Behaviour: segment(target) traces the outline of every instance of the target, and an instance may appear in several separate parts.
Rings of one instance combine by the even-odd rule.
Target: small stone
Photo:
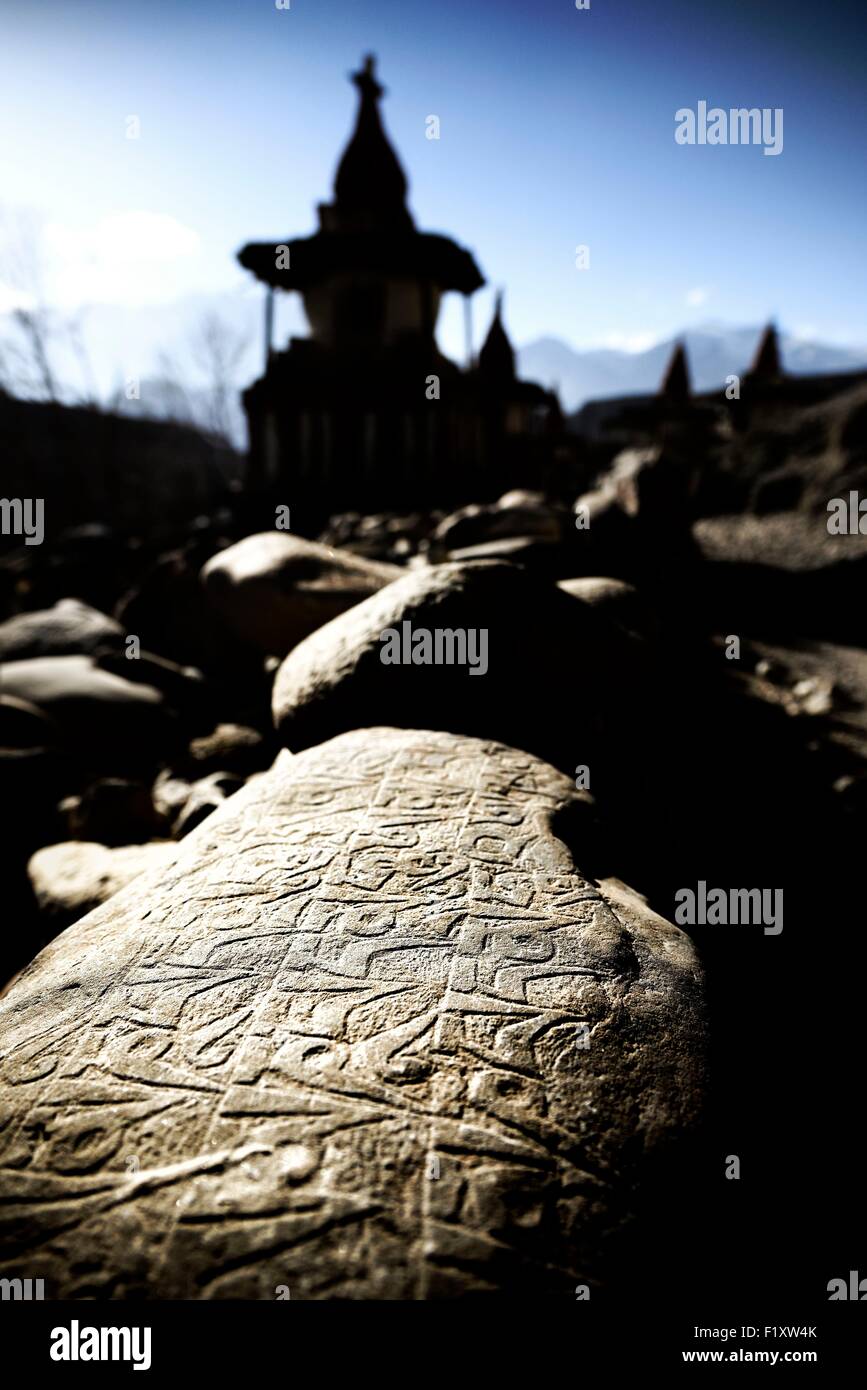
[[[49,609],[19,614],[0,623],[0,662],[46,657],[74,655],[89,655],[106,646],[122,650],[123,629],[115,620],[76,598],[64,598]]]
[[[508,538],[519,538],[552,544],[558,543],[563,537],[567,515],[561,506],[548,503],[542,494],[520,490],[513,490],[491,505],[470,504],[445,517],[434,530],[433,540],[452,551],[458,548],[473,547]]]
[[[659,631],[659,620],[652,608],[634,586],[621,580],[607,577],[579,577],[559,581],[559,587],[565,592],[589,604],[627,630],[649,639],[656,637]]]
[[[210,733],[192,740],[189,746],[189,758],[193,767],[203,774],[224,770],[244,776],[262,769],[270,763],[272,756],[261,733],[252,728],[230,723],[221,723]]]
[[[834,707],[834,697],[835,689],[833,681],[827,678],[816,676],[799,680],[792,689],[792,694],[797,704],[799,712],[809,716],[822,716],[830,714]]]
[[[175,776],[165,769],[157,778],[153,787],[154,805],[170,826],[172,834],[177,838],[181,838],[195,828],[243,785],[243,777],[227,771],[212,773],[193,782]]]
[[[70,841],[44,847],[31,856],[28,865],[28,873],[39,910],[57,928],[71,923],[105,901],[141,874],[168,866],[177,851],[177,846],[169,841],[112,848],[85,841]]]

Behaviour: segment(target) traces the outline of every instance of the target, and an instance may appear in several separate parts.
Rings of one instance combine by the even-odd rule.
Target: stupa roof
[[[248,244],[237,254],[241,264],[269,286],[289,291],[302,291],[339,274],[373,273],[431,282],[443,290],[456,290],[468,296],[485,283],[472,254],[444,235],[417,232],[406,204],[407,184],[404,172],[382,126],[379,105],[384,90],[376,80],[374,58],[368,55],[361,70],[352,76],[360,97],[355,129],[339,162],[334,184],[334,202],[319,207],[320,229],[314,236]],[[277,247],[288,247],[288,267],[279,267]]]

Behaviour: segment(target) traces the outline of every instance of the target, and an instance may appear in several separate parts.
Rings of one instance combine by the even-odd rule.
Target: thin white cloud
[[[166,214],[140,210],[114,212],[87,226],[49,221],[42,231],[43,262],[46,300],[68,310],[93,302],[130,307],[169,302],[182,294],[213,286],[215,277],[213,255],[198,232]]]
[[[687,305],[691,307],[702,307],[707,301],[710,294],[710,290],[704,287],[696,287],[688,291],[686,298]]]
[[[6,315],[20,309],[28,310],[35,307],[35,300],[33,295],[0,281],[0,315]]]

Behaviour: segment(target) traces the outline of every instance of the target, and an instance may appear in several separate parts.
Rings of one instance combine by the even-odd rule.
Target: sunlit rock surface
[[[182,843],[173,865],[144,876],[55,940],[14,985],[0,1007],[0,1177],[3,1274],[45,1279],[46,1297],[274,1298],[281,1287],[294,1298],[437,1298],[480,1292],[564,1292],[601,1276],[610,1244],[628,1224],[634,1194],[682,1143],[700,1105],[703,1030],[700,981],[691,942],[619,883],[593,881],[581,855],[587,802],[549,765],[499,744],[442,733],[377,729],[350,733],[295,757],[286,753]]]

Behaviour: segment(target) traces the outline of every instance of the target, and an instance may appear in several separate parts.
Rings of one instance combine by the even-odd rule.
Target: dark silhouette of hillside
[[[241,475],[240,457],[229,447],[206,439],[197,429],[170,422],[131,419],[95,409],[21,400],[0,391],[0,456],[3,460],[3,493],[9,497],[40,497],[45,499],[48,536],[56,538],[64,529],[96,522],[141,536],[213,511],[227,502]],[[8,549],[21,543],[16,537],[2,536],[0,547]]]

